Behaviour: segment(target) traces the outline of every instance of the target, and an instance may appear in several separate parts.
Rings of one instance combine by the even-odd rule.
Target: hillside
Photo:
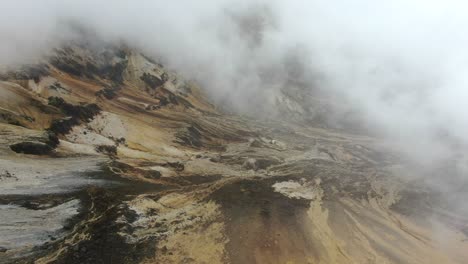
[[[463,263],[468,257],[467,218],[452,209],[429,187],[416,177],[406,177],[412,169],[400,156],[391,152],[386,142],[370,136],[348,133],[323,124],[319,115],[303,123],[292,117],[295,111],[306,111],[300,98],[286,93],[277,100],[278,107],[288,112],[281,118],[260,119],[228,113],[222,107],[214,105],[201,87],[141,53],[124,45],[93,47],[82,44],[72,44],[55,50],[47,59],[36,64],[7,70],[0,75],[0,263]]]

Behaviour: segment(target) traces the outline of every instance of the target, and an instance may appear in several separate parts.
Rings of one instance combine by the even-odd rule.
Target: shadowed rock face
[[[10,146],[11,150],[15,151],[17,153],[29,154],[38,155],[44,155],[49,154],[52,152],[53,148],[50,146],[44,143],[38,142],[20,142],[22,143],[17,143]]]
[[[441,194],[410,173],[411,166],[387,148],[380,139],[328,129],[322,122],[291,123],[290,119],[256,120],[220,112],[204,96],[198,87],[141,54],[126,48],[108,47],[96,52],[83,45],[73,45],[57,50],[50,60],[40,65],[3,74],[0,84],[0,250],[0,263],[347,263],[465,263],[468,258],[468,215],[458,210]],[[288,94],[286,106],[279,100],[279,108],[300,104],[298,95]],[[458,197],[467,191],[461,185]]]
[[[53,132],[48,131],[38,136],[28,138],[27,137],[28,141],[21,142],[10,145],[9,148],[13,151],[17,153],[29,154],[36,155],[44,155],[51,154],[56,147],[57,147],[59,143],[59,139],[57,137]]]

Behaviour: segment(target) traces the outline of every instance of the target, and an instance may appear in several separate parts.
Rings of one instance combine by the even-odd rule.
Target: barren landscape
[[[468,219],[466,214],[451,207],[450,202],[421,177],[405,177],[415,169],[384,140],[368,135],[348,132],[318,123],[305,123],[279,116],[268,119],[255,119],[224,111],[212,104],[197,85],[133,49],[123,46],[112,46],[96,51],[82,45],[70,45],[58,50],[46,61],[1,73],[0,89],[0,263],[464,263],[468,258]],[[302,105],[286,95],[279,102],[289,101],[288,109],[300,109]]]

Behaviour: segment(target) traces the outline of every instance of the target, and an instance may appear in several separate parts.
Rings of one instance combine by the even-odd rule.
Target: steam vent
[[[431,17],[441,9],[435,2],[417,11],[406,12],[416,0],[389,2],[361,0],[351,4],[340,1],[181,1],[177,3],[158,1],[48,1],[6,2],[0,33],[0,263],[124,264],[128,263],[161,264],[197,263],[268,264],[468,264],[468,153],[466,97],[466,67],[461,60],[468,58],[466,32],[452,35],[454,28],[468,28],[468,19],[455,15],[449,24]],[[461,51],[452,61],[451,50]],[[443,10],[465,10],[453,6]],[[413,26],[399,25],[404,20]]]

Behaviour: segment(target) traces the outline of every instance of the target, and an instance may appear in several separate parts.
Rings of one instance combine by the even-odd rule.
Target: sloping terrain
[[[380,140],[367,136],[350,134],[330,129],[314,119],[306,125],[280,119],[260,121],[225,113],[213,106],[199,87],[142,54],[126,47],[106,46],[92,49],[82,44],[57,49],[46,62],[4,72],[0,78],[0,263],[350,263],[464,263],[468,258],[468,219],[445,205],[436,192],[413,177],[405,177],[409,166]],[[286,108],[301,109],[300,104],[287,94],[278,103],[288,100]]]

